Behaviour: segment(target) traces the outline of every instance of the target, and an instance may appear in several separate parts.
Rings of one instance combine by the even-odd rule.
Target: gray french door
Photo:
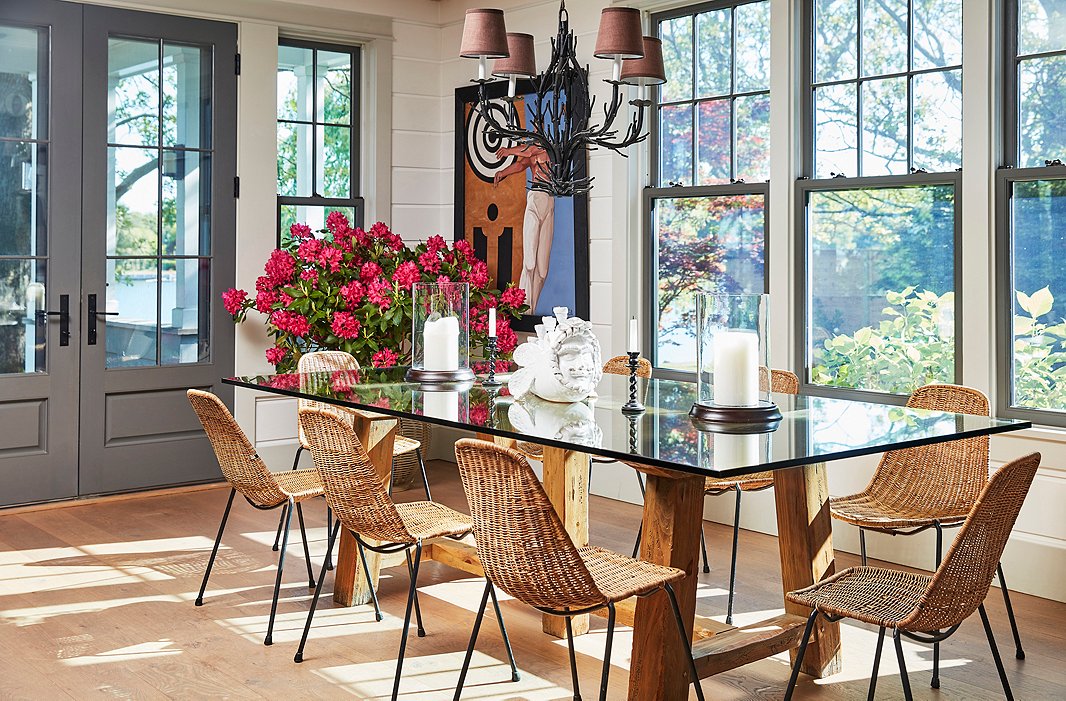
[[[233,283],[235,240],[234,190],[236,126],[235,25],[47,0],[7,0],[0,4],[0,506],[208,480],[218,476],[218,467],[185,398],[186,387],[208,388],[230,399],[219,378],[233,372],[233,326],[220,304],[219,293]]]

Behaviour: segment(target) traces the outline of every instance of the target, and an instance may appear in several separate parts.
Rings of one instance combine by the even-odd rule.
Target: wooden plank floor
[[[237,500],[203,607],[192,606],[228,491],[224,488],[0,514],[0,699],[181,698],[377,698],[389,695],[406,594],[406,571],[386,571],[380,588],[385,621],[375,622],[369,605],[337,610],[324,595],[301,666],[291,661],[311,598],[298,539],[290,546],[273,647],[262,646],[276,561],[270,549],[279,512],[259,512]],[[428,637],[410,639],[401,694],[404,699],[450,699],[483,585],[477,580],[437,563],[424,565],[419,595]],[[502,605],[523,679],[511,684],[495,619],[486,618],[464,699],[570,699],[566,644],[542,635],[539,614],[511,599]],[[1016,661],[1001,598],[994,588],[987,604],[1017,699],[1066,699],[1066,605],[1017,594],[1014,599],[1028,658]],[[927,687],[932,652],[925,646],[905,642],[908,666],[917,699],[999,699],[1003,697],[978,619],[973,618],[942,649],[942,688],[937,692]],[[782,610],[776,538],[742,531],[735,619],[740,625],[769,617]],[[802,677],[797,699],[864,699],[876,632],[860,624],[843,625],[844,672],[817,682]],[[780,699],[788,675],[787,658],[780,655],[703,681],[708,699]],[[595,497],[591,502],[591,542],[628,553],[639,518],[638,507]],[[699,613],[721,618],[725,602],[730,528],[707,523],[713,571],[701,577]],[[578,640],[578,660],[584,697],[595,699],[604,640],[602,618],[593,618],[593,631]],[[466,508],[454,466],[438,462],[431,469],[435,497],[457,508]],[[621,629],[615,643],[610,698],[625,698],[631,634]],[[878,699],[903,698],[890,641],[882,660]],[[316,576],[324,548],[324,504],[307,505]],[[838,567],[853,565],[856,558],[840,553]],[[420,490],[401,493],[400,499],[418,499]]]

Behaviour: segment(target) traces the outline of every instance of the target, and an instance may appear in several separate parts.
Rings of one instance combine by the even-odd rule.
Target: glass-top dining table
[[[507,373],[497,374],[502,386],[485,387],[481,376],[472,384],[430,386],[405,382],[406,367],[224,378],[226,384],[354,409],[355,430],[384,481],[389,479],[398,418],[465,430],[501,444],[518,446],[542,457],[544,486],[565,527],[578,545],[587,545],[589,456],[621,461],[646,476],[641,559],[685,570],[689,576],[675,587],[684,618],[693,624],[693,654],[701,678],[797,647],[809,611],[786,602],[784,615],[738,628],[695,614],[699,543],[705,479],[773,471],[783,593],[810,585],[835,571],[825,463],[851,457],[1030,428],[1029,422],[915,409],[878,403],[805,395],[772,395],[784,418],[774,432],[757,434],[722,433],[696,427],[687,415],[697,394],[695,383],[662,379],[638,380],[637,392],[646,409],[637,415],[620,411],[629,398],[629,377],[605,374],[593,398],[572,405],[548,402],[529,395],[516,399],[507,392]],[[666,597],[654,596],[618,605],[618,622],[635,628],[628,697],[632,699],[687,699],[689,679],[683,649],[665,622],[672,617]],[[338,554],[334,600],[345,606],[369,601],[369,589],[357,562],[355,539],[345,533]],[[840,643],[837,623],[821,623],[804,657],[804,671],[820,678],[840,669]],[[468,542],[445,541],[426,545],[423,556],[478,575],[482,574],[474,547]],[[565,634],[561,619],[545,616],[544,631],[561,638]],[[367,563],[374,581],[380,568],[394,565],[386,555]],[[574,633],[588,631],[588,616],[573,619]]]

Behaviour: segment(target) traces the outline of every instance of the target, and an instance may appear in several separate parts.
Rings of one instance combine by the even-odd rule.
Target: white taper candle
[[[488,336],[494,338],[497,336],[496,319],[496,307],[491,307],[488,311]]]
[[[639,340],[638,325],[636,317],[632,317],[629,322],[628,338],[627,351],[631,353],[639,353]]]

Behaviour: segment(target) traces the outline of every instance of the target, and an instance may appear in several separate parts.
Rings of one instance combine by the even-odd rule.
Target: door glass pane
[[[865,176],[876,175],[907,174],[908,165],[907,118],[907,78],[902,77],[869,81],[862,84],[862,163],[861,174]]]
[[[768,94],[763,94],[745,97],[738,97],[735,102],[736,126],[736,178],[749,182],[758,181],[765,181],[769,179],[769,144],[770,140],[769,127],[770,101]]]
[[[853,78],[857,77],[857,39],[858,25],[856,0],[815,0],[815,70],[816,82],[825,82]]]
[[[319,154],[318,164],[322,171],[322,189],[318,194],[325,197],[348,198],[351,192],[351,128],[338,126],[318,126],[317,130]]]
[[[1044,160],[1061,159],[1066,160],[1066,112],[1063,108],[1063,97],[1066,93],[1066,54],[1041,58],[1025,59],[1019,63],[1019,167],[1037,167],[1045,165]]]
[[[351,55],[347,53],[319,50],[317,56],[316,79],[318,84],[317,121],[333,124],[350,125],[351,111],[351,78],[352,74]]]
[[[45,279],[46,261],[29,259],[0,259],[0,374],[40,373],[45,371],[45,355],[48,321],[42,317],[38,317],[37,312],[46,310]],[[52,324],[58,330],[59,321],[56,317]],[[55,303],[58,310],[58,298]]]
[[[665,72],[669,79],[661,88],[661,102],[672,102],[680,100],[691,99],[693,92],[693,76],[692,72],[693,60],[693,17],[687,16],[661,22],[659,26],[663,45]]]
[[[691,104],[662,107],[660,111],[660,152],[661,156],[660,175],[661,186],[666,186],[676,181],[686,185],[693,185],[692,153],[693,149],[693,110]]]
[[[0,142],[0,255],[45,255],[47,239],[46,219],[47,211],[47,145],[42,143]]]
[[[106,311],[119,314],[106,317],[106,368],[113,368],[156,365],[158,290],[157,258],[147,259],[108,259],[106,265]]]
[[[857,109],[856,86],[852,84],[827,86],[815,89],[815,146],[816,178],[826,178],[840,173],[853,177],[858,174],[857,157]]]
[[[917,168],[923,168],[931,172],[951,171],[961,166],[962,124],[961,70],[940,72],[915,75],[912,84],[914,108],[913,165]]]
[[[210,154],[205,152],[164,150],[162,168],[162,202],[161,215],[163,255],[205,255],[210,253],[210,189],[211,183]]]
[[[311,144],[312,126],[308,124],[298,124],[279,122],[277,128],[278,150],[278,195],[307,197],[312,195],[313,184],[312,177],[312,157]]]
[[[0,120],[0,137],[23,139],[47,138],[47,62],[48,34],[46,29],[15,27],[0,24]]]
[[[306,48],[278,45],[278,100],[277,119],[284,120],[313,121],[313,50]]]
[[[1022,55],[1066,49],[1066,0],[1018,0],[1019,54]]]
[[[728,183],[731,176],[731,100],[725,99],[698,103],[697,117],[698,121],[698,184],[703,185]]]
[[[922,69],[960,65],[962,61],[962,0],[912,0],[914,16],[914,69],[918,70]]]
[[[206,259],[164,259],[162,261],[162,272],[160,280],[163,321],[161,325],[161,365],[167,365],[202,362],[210,359],[209,325],[210,313],[210,261]]]
[[[735,8],[736,36],[736,92],[743,92],[761,90],[769,90],[770,58],[770,2],[764,1],[739,6]]]
[[[108,205],[107,218],[108,226],[107,255],[130,256],[158,255],[159,176],[158,161],[158,151],[154,149],[108,147],[108,167],[112,175],[107,201]]]
[[[158,145],[160,121],[159,56],[160,46],[158,41],[111,37],[109,41],[109,101],[108,141],[113,144],[136,145]]]
[[[730,93],[732,85],[732,61],[731,57],[732,37],[732,27],[731,10],[725,9],[700,14],[696,16],[698,85],[696,97],[724,96]]]
[[[210,148],[211,87],[210,50],[201,47],[164,43],[163,48],[163,145],[193,148]]]

